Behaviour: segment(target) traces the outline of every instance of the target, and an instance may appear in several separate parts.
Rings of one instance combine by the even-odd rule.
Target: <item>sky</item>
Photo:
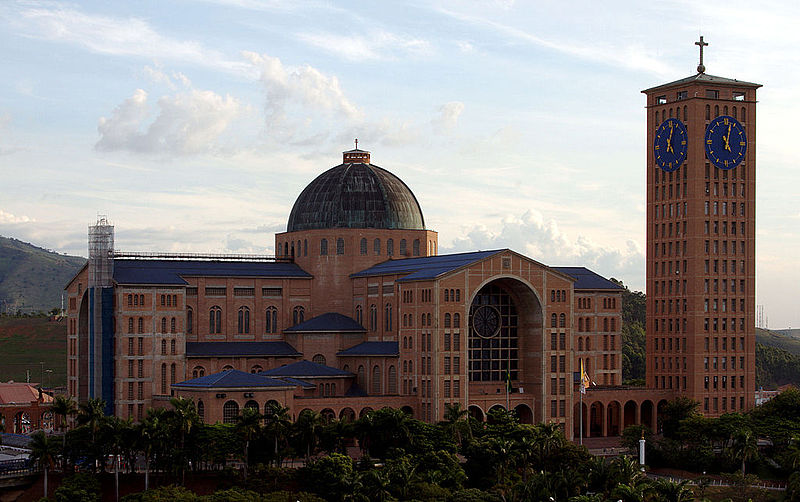
[[[274,232],[284,231],[294,199],[314,177],[341,162],[341,152],[352,148],[354,137],[375,163],[402,178],[419,199],[427,228],[439,231],[439,253],[508,247],[551,266],[583,265],[638,290],[644,290],[646,137],[643,89],[693,75],[698,61],[697,39],[704,35],[706,73],[760,83],[757,119],[757,304],[763,305],[771,328],[800,327],[800,310],[794,304],[800,277],[795,261],[800,244],[796,149],[800,108],[800,3],[717,1],[604,2],[500,1],[307,2],[280,0],[91,2],[4,1],[0,10],[0,233],[63,253],[87,256],[87,226],[104,214],[115,225],[117,250],[273,254]]]

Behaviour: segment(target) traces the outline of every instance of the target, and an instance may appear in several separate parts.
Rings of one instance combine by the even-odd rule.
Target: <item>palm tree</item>
[[[462,434],[465,430],[467,436],[471,439],[472,437],[472,432],[468,422],[469,412],[468,410],[461,407],[461,403],[456,402],[451,404],[445,404],[444,421],[445,429],[450,431],[457,444],[460,445],[462,441]]]
[[[149,476],[151,463],[156,453],[161,451],[162,439],[166,434],[166,410],[162,408],[149,410],[146,418],[138,424],[137,429],[139,438],[138,445],[139,450],[144,454],[145,462],[145,491],[149,489]]]
[[[755,458],[758,454],[758,449],[757,438],[750,429],[741,429],[734,437],[734,443],[732,449],[733,457],[741,460],[741,470],[742,476],[745,476],[746,462]]]
[[[241,413],[236,419],[236,430],[238,434],[244,441],[244,481],[247,482],[249,455],[249,448],[251,440],[259,435],[262,429],[261,424],[263,417],[256,408],[244,408]]]
[[[78,424],[87,426],[91,435],[91,443],[89,447],[90,456],[93,457],[92,468],[93,473],[96,470],[98,461],[102,459],[102,445],[98,444],[97,438],[100,427],[106,417],[105,412],[106,402],[100,398],[90,398],[86,403],[80,403],[77,418]]]
[[[307,409],[302,411],[294,425],[295,430],[295,434],[299,441],[301,446],[305,451],[306,462],[308,462],[316,446],[324,421],[321,415],[317,412]]]
[[[54,414],[61,417],[59,425],[59,429],[63,432],[66,428],[68,416],[74,415],[77,411],[77,406],[72,397],[59,394],[55,396],[55,397],[51,408]]]
[[[269,402],[265,411],[265,424],[268,434],[273,438],[274,446],[274,453],[277,467],[281,465],[281,459],[279,455],[279,441],[282,445],[286,440],[286,436],[292,424],[290,419],[289,408],[282,406],[276,402]]]
[[[111,446],[111,450],[113,454],[114,463],[115,489],[116,499],[119,500],[119,459],[121,451],[125,445],[126,433],[132,426],[132,419],[129,417],[126,421],[115,416],[105,418],[101,426],[102,434],[105,443]]]
[[[169,413],[169,417],[180,434],[180,444],[181,448],[180,455],[181,484],[185,484],[186,448],[186,437],[196,425],[200,423],[199,414],[198,416],[193,400],[179,397],[170,398],[170,404],[174,407]]]
[[[30,444],[31,454],[31,459],[38,463],[43,468],[44,474],[44,497],[48,498],[48,473],[59,453],[59,446],[42,431],[38,431],[32,435]]]
[[[695,499],[693,493],[688,486],[688,480],[684,480],[679,482],[674,482],[670,480],[661,478],[655,481],[653,484],[655,491],[659,496],[659,500],[666,502],[688,502]]]

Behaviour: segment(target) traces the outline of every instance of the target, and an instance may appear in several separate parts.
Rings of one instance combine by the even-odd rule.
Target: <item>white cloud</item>
[[[251,52],[243,52],[244,57],[254,65],[260,72],[260,79],[267,95],[267,113],[270,119],[280,121],[285,119],[285,109],[288,104],[295,104],[310,108],[316,111],[324,111],[336,114],[342,114],[349,119],[360,117],[362,113],[344,94],[336,76],[329,76],[309,65],[305,65],[294,68],[286,68],[278,58]]]
[[[146,123],[151,115],[151,109],[146,91],[138,88],[132,96],[119,105],[109,118],[101,117],[98,124],[98,131],[101,137],[95,146],[98,150],[112,151],[125,150],[140,153],[157,153],[177,155],[194,154],[213,151],[218,147],[217,140],[243,108],[237,100],[229,96],[222,97],[211,91],[193,90],[169,96],[163,96],[157,101],[158,112],[154,120],[148,125]]]
[[[676,73],[673,69],[659,59],[648,54],[643,44],[631,44],[620,46],[601,45],[596,43],[583,45],[567,43],[537,35],[527,30],[490,20],[484,16],[476,16],[439,8],[438,12],[464,23],[489,29],[513,40],[559,52],[590,62],[602,62],[618,67],[640,71],[644,70],[660,75],[670,75]]]
[[[29,223],[36,222],[36,220],[27,216],[17,216],[13,214],[4,211],[0,208],[0,224],[10,224]]]
[[[394,60],[404,58],[429,56],[432,52],[432,46],[427,40],[400,35],[383,30],[373,30],[367,35],[360,35],[349,32],[345,35],[315,32],[311,33],[302,33],[297,36],[308,44],[351,61],[378,60]]]
[[[607,277],[623,278],[637,288],[643,287],[642,275],[644,271],[644,253],[635,241],[629,240],[621,249],[599,245],[582,236],[571,238],[559,230],[558,224],[553,220],[546,220],[541,213],[528,210],[520,216],[504,218],[496,230],[479,225],[464,229],[463,236],[455,239],[451,246],[441,246],[443,252],[453,252],[509,248],[550,266],[585,266]]]
[[[142,69],[147,78],[156,83],[164,84],[171,89],[175,90],[180,86],[187,88],[191,88],[192,86],[191,82],[182,72],[174,72],[170,75],[166,73],[160,65],[154,66],[156,67],[146,66]]]
[[[170,59],[240,73],[248,69],[244,63],[227,59],[217,51],[206,48],[200,42],[177,40],[160,34],[145,21],[138,18],[119,18],[100,15],[87,14],[74,9],[61,7],[57,8],[38,7],[23,9],[14,21],[28,36],[48,40],[60,40],[78,45],[92,52],[109,55],[143,57],[155,60]]]
[[[464,103],[457,101],[453,101],[440,106],[439,111],[439,115],[432,120],[432,125],[435,132],[447,132],[456,127],[460,116],[464,108]]]

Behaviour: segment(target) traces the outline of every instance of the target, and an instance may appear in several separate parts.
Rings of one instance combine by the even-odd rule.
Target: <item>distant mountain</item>
[[[800,330],[769,330],[756,328],[756,341],[760,344],[785,350],[795,355],[800,356],[800,333],[796,333]]]
[[[25,313],[36,311],[48,311],[61,305],[61,294],[66,284],[86,262],[85,258],[58,254],[19,240],[0,236],[0,313],[15,313],[19,310]]]

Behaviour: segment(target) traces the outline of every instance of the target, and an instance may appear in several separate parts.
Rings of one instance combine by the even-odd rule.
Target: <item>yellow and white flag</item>
[[[587,389],[591,383],[591,381],[587,373],[586,373],[583,359],[580,359],[580,392],[585,394]]]

